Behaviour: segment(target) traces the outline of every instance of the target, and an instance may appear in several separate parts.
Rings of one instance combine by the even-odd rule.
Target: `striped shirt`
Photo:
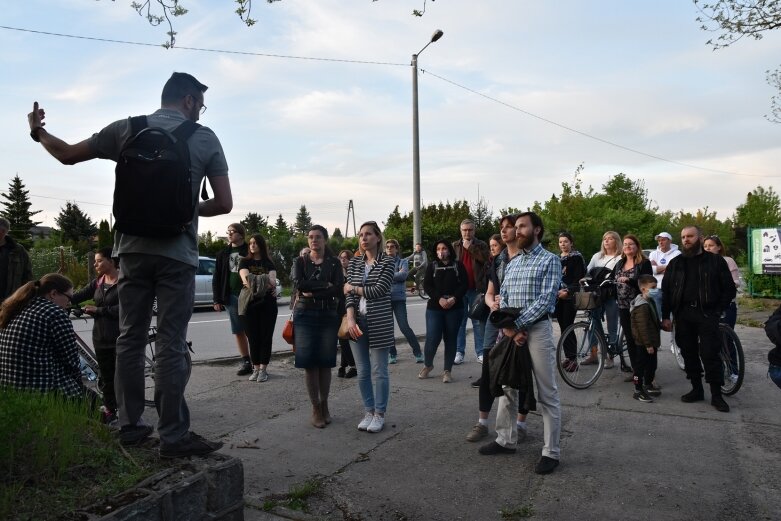
[[[348,265],[347,282],[353,286],[362,286],[366,307],[366,318],[368,325],[368,331],[369,347],[373,349],[380,348],[389,348],[395,346],[394,331],[394,319],[391,302],[391,287],[395,270],[394,258],[380,252],[374,264],[370,268],[366,266],[365,254],[351,259]],[[362,297],[348,293],[346,297],[346,308],[354,307],[356,319],[360,313],[360,304]]]
[[[500,289],[500,308],[515,307],[523,310],[515,322],[517,329],[528,329],[533,323],[547,314],[553,313],[556,305],[557,295],[561,280],[561,264],[558,256],[544,249],[540,243],[528,251],[523,250],[509,261],[505,268],[505,276]]]

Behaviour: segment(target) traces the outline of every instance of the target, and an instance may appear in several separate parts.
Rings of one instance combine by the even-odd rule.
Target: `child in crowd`
[[[631,330],[636,346],[636,359],[633,378],[635,389],[633,398],[642,402],[649,403],[653,401],[652,396],[660,396],[661,390],[653,384],[657,363],[657,352],[660,345],[660,313],[655,304],[655,293],[658,293],[656,278],[652,275],[645,274],[638,277],[638,284],[641,294],[634,299],[630,306]]]

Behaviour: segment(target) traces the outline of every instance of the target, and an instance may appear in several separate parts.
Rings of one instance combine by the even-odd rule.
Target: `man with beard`
[[[535,467],[536,474],[546,474],[551,472],[559,465],[561,417],[560,404],[556,378],[555,346],[550,316],[555,309],[557,294],[561,280],[561,265],[558,256],[545,250],[540,243],[544,230],[542,219],[533,212],[525,212],[518,215],[515,223],[518,246],[521,251],[508,262],[500,291],[500,308],[513,307],[521,310],[513,328],[503,328],[504,335],[513,338],[517,349],[529,348],[537,389],[537,402],[541,407],[544,429],[544,444],[541,458]],[[518,436],[516,421],[518,390],[504,386],[504,395],[499,399],[496,423],[497,439],[479,448],[480,454],[489,455],[505,453],[515,453]]]
[[[719,317],[728,307],[737,292],[727,264],[723,257],[704,251],[702,247],[703,237],[700,228],[692,225],[684,227],[681,232],[682,254],[669,261],[662,283],[662,328],[669,332],[671,328],[670,314],[674,314],[676,318],[675,341],[680,348],[685,364],[685,370],[692,385],[692,390],[681,397],[682,402],[690,403],[704,400],[704,391],[702,381],[703,365],[706,381],[710,386],[712,404],[719,412],[729,412],[729,406],[722,397],[723,372],[720,357]]]

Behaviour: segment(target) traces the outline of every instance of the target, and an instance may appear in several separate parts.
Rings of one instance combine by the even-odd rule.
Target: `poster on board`
[[[781,275],[781,228],[762,228],[751,230],[752,252],[752,258],[751,260],[753,273],[762,274]]]

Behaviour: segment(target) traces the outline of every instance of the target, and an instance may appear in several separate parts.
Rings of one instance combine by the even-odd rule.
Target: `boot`
[[[322,417],[326,425],[332,423],[332,419],[328,408],[328,404],[327,399],[321,401],[320,406]]]
[[[313,410],[311,422],[312,425],[317,428],[324,428],[326,424],[325,423],[320,405],[320,404],[313,406]]]
[[[691,403],[704,400],[704,392],[702,384],[701,378],[697,377],[697,378],[692,377],[691,380],[692,386],[692,390],[686,394],[681,397],[681,401],[687,403]]]
[[[730,412],[730,407],[723,398],[720,385],[711,383],[710,386],[712,399],[711,400],[711,404],[717,411],[722,412]]]

